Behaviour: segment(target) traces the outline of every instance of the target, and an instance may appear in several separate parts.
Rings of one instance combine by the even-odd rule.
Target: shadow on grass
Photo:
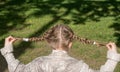
[[[57,23],[56,22],[60,20],[64,22],[63,23],[67,24],[71,23],[76,24],[85,24],[86,21],[90,20],[95,21],[99,21],[100,18],[103,17],[111,16],[116,18],[120,13],[120,3],[113,0],[111,2],[105,1],[101,2],[97,1],[92,1],[74,0],[70,0],[72,1],[66,0],[58,0],[54,1],[48,0],[5,0],[0,3],[0,36],[6,35],[9,31],[16,30],[24,29],[24,28],[28,26],[29,25],[25,23],[25,20],[31,17],[41,17],[45,15],[49,15],[50,14],[53,18],[53,20],[46,24],[40,29],[34,33],[29,36],[30,37],[39,36],[45,31],[53,25]],[[31,43],[26,43],[22,42],[18,47],[16,47],[15,51],[15,55],[17,58],[25,51],[26,47],[29,48],[31,48]],[[4,71],[7,67],[5,66],[7,66],[4,59],[0,56],[0,66],[1,64],[5,63],[6,64],[1,67],[1,65],[0,68],[1,72],[5,72]],[[111,27],[115,28],[115,30],[119,31],[120,28],[118,23],[116,23],[111,26]],[[119,43],[120,39],[119,34],[120,36],[120,33],[116,33],[115,35],[118,39],[117,45]],[[1,48],[3,45],[3,40],[5,39],[1,39],[0,42],[1,43],[0,46]],[[25,13],[32,10],[33,8],[33,12],[27,13]],[[70,18],[66,18],[65,16],[69,16],[70,14]]]
[[[114,24],[110,26],[110,28],[114,28],[115,32],[114,35],[117,39],[117,42],[116,43],[119,48],[120,46],[120,13],[116,18],[114,23],[112,23]]]

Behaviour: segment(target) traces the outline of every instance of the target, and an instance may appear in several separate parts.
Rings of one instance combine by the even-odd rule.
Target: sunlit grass
[[[66,23],[67,24],[71,27],[75,34],[81,37],[91,39],[89,40],[93,40],[104,43],[108,43],[110,41],[116,42],[117,40],[118,39],[114,36],[115,30],[112,28],[110,28],[111,24],[112,26],[114,22],[114,17],[101,17],[99,21],[86,20],[84,24],[83,23],[79,23],[77,24],[74,22],[73,21],[69,22],[65,22],[61,20],[57,20],[57,17],[56,20],[58,21],[54,22],[54,15],[50,14],[42,15],[38,17],[32,16],[31,14],[36,12],[37,11],[41,10],[37,8],[32,7],[34,8],[32,10],[32,8],[26,11],[25,14],[25,15],[27,18],[24,23],[24,25],[22,24],[17,25],[16,27],[9,31],[5,34],[0,36],[0,40],[1,40],[10,35],[12,35],[15,37],[30,37],[38,35],[42,35],[44,33],[40,33],[36,34],[36,32],[43,32],[47,30],[48,29],[45,29],[41,31],[39,30],[44,26],[48,24],[48,25],[53,22],[53,25],[58,24]],[[104,64],[106,60],[106,56],[107,50],[105,47],[98,47],[94,45],[89,45],[85,44],[75,41],[74,40],[72,48],[70,49],[69,54],[77,59],[82,60],[84,60],[91,68],[95,69],[99,69],[101,65],[103,65]],[[40,56],[49,55],[47,54],[51,53],[51,49],[46,42],[31,42],[30,45],[26,45],[20,46],[26,48],[24,52],[23,53],[19,52],[19,54],[17,57],[21,62],[26,64],[30,62],[36,58]],[[66,15],[63,14],[67,11],[65,8],[55,9],[57,8],[52,8],[53,11],[57,11],[57,16],[62,16],[61,19],[68,19],[68,20],[72,18],[72,11],[70,14]],[[15,45],[15,51],[17,50],[22,43],[20,42],[16,42]],[[120,72],[120,64],[118,64],[118,65],[115,72]],[[78,11],[72,10],[74,14],[74,12],[79,13]],[[88,15],[86,14],[87,15],[82,15],[83,18]],[[7,25],[11,25],[12,24],[11,22]],[[120,52],[120,48],[118,48],[119,53]],[[3,42],[1,45],[0,46],[3,46]],[[17,52],[14,53],[17,55]],[[22,13],[19,13],[22,15],[23,11]],[[26,44],[28,43],[23,43]],[[90,14],[89,12],[88,14]]]
[[[116,42],[114,41],[116,41],[116,37],[113,36],[114,32],[114,30],[108,27],[113,24],[113,18],[109,17],[107,18],[102,18],[101,21],[97,22],[91,21],[85,23],[85,25],[77,24],[79,25],[69,24],[69,25],[73,30],[75,34],[81,37],[87,38],[91,40],[94,40],[100,42],[106,43],[110,41]],[[78,59],[83,60],[93,68],[95,69],[99,69],[101,65],[105,63],[106,59],[106,57],[107,49],[104,47],[98,47],[93,45],[89,45],[83,44],[79,42],[74,41],[72,49],[69,51],[70,55]],[[50,47],[48,46],[46,42],[39,42],[37,43],[32,43],[32,48],[28,48],[26,47],[25,53],[22,53],[19,58],[19,60],[26,64],[36,58],[40,56],[48,55],[51,51]],[[42,22],[41,19],[36,19],[32,21],[29,22],[32,23],[32,22],[35,23],[31,25],[30,28],[29,27],[27,32],[27,28],[21,32],[18,32],[22,34],[23,32],[25,36],[22,37],[28,36],[27,35],[27,34],[25,34],[26,33],[30,33],[29,34],[34,33],[34,31],[35,31],[40,28],[45,24],[43,20],[44,20],[44,16]],[[48,15],[47,19],[48,21],[50,17]],[[110,21],[110,22],[107,21],[111,20]],[[120,70],[118,69],[117,69],[118,71]],[[46,21],[46,16],[45,19]],[[60,23],[59,21],[58,23]]]

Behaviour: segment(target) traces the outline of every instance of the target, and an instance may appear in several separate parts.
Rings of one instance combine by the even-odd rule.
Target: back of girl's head
[[[43,35],[46,40],[50,45],[52,47],[55,49],[58,48],[62,48],[66,50],[67,49],[70,42],[72,42],[74,34],[72,30],[70,30],[72,29],[67,26],[62,24],[58,24],[60,25],[57,25],[53,27],[49,30]]]
[[[66,25],[61,24],[57,24],[59,25],[54,26],[44,33],[43,36],[39,37],[40,38],[37,37],[29,38],[29,41],[39,41],[46,40],[53,49],[61,48],[65,50],[68,50],[69,46],[69,45],[74,39],[87,44],[92,44],[95,42],[90,40],[89,40],[85,38],[83,38],[76,36],[70,27]]]

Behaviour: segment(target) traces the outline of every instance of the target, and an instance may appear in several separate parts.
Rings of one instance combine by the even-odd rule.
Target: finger
[[[16,40],[14,37],[11,41],[11,43],[15,42]]]
[[[8,41],[10,42],[14,39],[11,38],[9,38]]]
[[[109,42],[106,46],[108,49],[109,50],[111,50],[111,44]]]
[[[10,38],[12,38],[12,36],[8,36],[8,37],[4,39],[8,40]]]
[[[5,41],[8,42],[12,43],[13,42],[16,40],[14,37],[10,36],[8,37],[7,37]]]
[[[17,39],[13,37],[11,37],[12,41],[11,39],[11,43],[15,42]]]

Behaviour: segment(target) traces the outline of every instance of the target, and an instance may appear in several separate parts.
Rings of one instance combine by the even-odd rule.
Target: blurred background
[[[103,0],[99,1],[85,0],[0,0],[0,47],[1,49],[4,45],[4,39],[10,35],[11,35],[15,37],[37,37],[41,36],[44,32],[54,25],[59,24],[65,24],[71,27],[75,34],[81,37],[91,39],[89,40],[94,40],[103,43],[107,43],[111,41],[116,43],[118,48],[118,52],[120,53],[120,2],[117,0]],[[107,49],[104,47],[98,47],[93,45],[89,45],[74,41],[72,48],[69,52],[71,56],[80,60],[84,60],[91,68],[95,69],[99,69],[101,65],[103,65],[107,59],[106,60],[106,55]],[[19,59],[22,63],[26,64],[30,62],[34,59],[40,56],[44,56],[49,54],[51,52],[51,48],[48,46],[46,42],[26,42],[16,41],[14,44],[14,52],[15,58]],[[0,52],[0,72],[8,72],[6,60],[4,58]],[[116,66],[115,72],[120,72],[120,63]]]

